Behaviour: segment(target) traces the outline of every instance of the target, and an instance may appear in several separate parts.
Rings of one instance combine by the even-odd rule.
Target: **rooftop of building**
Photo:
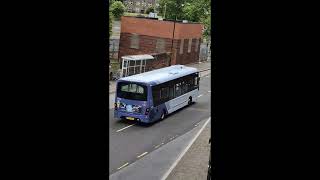
[[[165,19],[154,18],[150,17],[140,16],[122,16],[125,17],[133,18],[142,19],[153,20],[162,21],[173,22],[183,24],[201,24],[203,23],[197,22],[193,22],[182,20]]]

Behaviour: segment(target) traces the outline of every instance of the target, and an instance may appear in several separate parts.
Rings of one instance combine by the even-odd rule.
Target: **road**
[[[109,149],[109,175],[110,175],[125,168],[130,164],[146,156],[158,148],[164,146],[168,143],[192,130],[194,128],[199,124],[201,120],[208,119],[210,116],[210,101],[211,97],[210,80],[211,75],[210,74],[201,78],[199,97],[196,103],[177,111],[169,116],[164,120],[148,126],[144,126],[133,122],[123,121],[119,121],[113,118],[113,108],[109,109],[109,128],[110,126],[109,136],[110,144]],[[114,95],[110,94],[110,98],[114,98]],[[110,100],[111,107],[114,107]]]

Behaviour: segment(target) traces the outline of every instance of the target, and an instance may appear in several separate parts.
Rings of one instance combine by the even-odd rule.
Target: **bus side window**
[[[175,86],[175,97],[177,97],[181,95],[181,83],[179,82],[180,83],[176,83]]]
[[[194,89],[198,88],[198,77],[194,77]]]
[[[175,87],[171,86],[169,88],[169,97],[170,101],[172,99],[174,99],[174,88]]]
[[[161,102],[166,102],[168,100],[169,94],[169,87],[164,87],[166,88],[161,88],[160,95],[161,93]]]

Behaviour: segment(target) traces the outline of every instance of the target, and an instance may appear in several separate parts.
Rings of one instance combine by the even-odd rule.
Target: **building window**
[[[157,39],[156,44],[156,51],[159,52],[164,52],[165,50],[165,40],[163,39]]]
[[[188,53],[192,52],[191,51],[192,39],[192,38],[189,39],[188,48]]]
[[[130,48],[139,49],[139,35],[135,34],[132,34],[131,39]]]
[[[196,41],[195,52],[198,52],[199,40],[200,39],[196,39]]]
[[[184,39],[182,39],[180,45],[180,54],[183,54],[183,49],[184,43]]]

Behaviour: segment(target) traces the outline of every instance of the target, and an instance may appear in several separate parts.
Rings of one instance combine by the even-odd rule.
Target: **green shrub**
[[[125,11],[125,7],[121,1],[115,1],[111,6],[111,11],[115,19],[119,20],[122,15],[123,15]]]

